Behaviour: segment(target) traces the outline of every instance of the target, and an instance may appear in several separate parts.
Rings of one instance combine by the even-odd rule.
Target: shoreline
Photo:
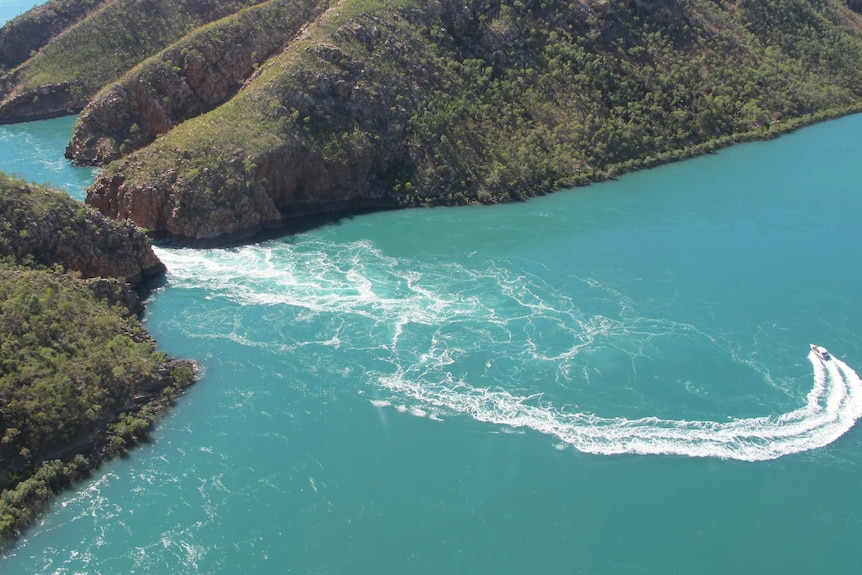
[[[44,457],[37,467],[12,471],[0,487],[4,514],[0,514],[0,551],[4,551],[14,544],[62,492],[91,476],[105,463],[127,454],[141,444],[146,443],[155,423],[164,416],[177,399],[200,378],[200,367],[196,362],[165,357],[156,370],[156,377],[135,394],[127,404],[85,438],[68,447]],[[574,176],[554,186],[553,191],[532,193],[531,197],[608,180],[627,173],[712,153],[735,144],[770,140],[810,125],[862,112],[862,101],[850,105],[817,112],[766,126],[756,130],[720,137],[687,147],[635,160],[630,160]],[[327,224],[339,218],[376,210],[368,209],[337,215],[319,214],[310,222],[305,222],[309,228]],[[270,237],[292,233],[288,222],[284,227],[259,232],[233,244],[256,241],[262,233]],[[462,202],[442,202],[431,205],[440,206],[467,205]],[[521,200],[515,199],[497,203],[508,203]],[[155,341],[150,337],[149,341],[155,347]]]
[[[13,471],[0,492],[0,534],[0,553],[14,545],[63,491],[90,477],[104,464],[118,457],[123,457],[140,445],[148,442],[154,424],[163,417],[185,391],[199,380],[200,368],[195,361],[166,358],[157,368],[158,377],[144,390],[135,395],[128,404],[116,413],[110,422],[106,422],[84,439],[43,459],[39,465],[17,474]]]
[[[660,153],[654,156],[626,161],[611,165],[603,170],[597,170],[583,177],[575,176],[574,181],[569,187],[577,187],[615,178],[621,175],[639,170],[653,168],[678,161],[690,159],[719,151],[738,144],[769,141],[803,128],[831,120],[862,113],[862,99],[856,102],[835,108],[831,108],[784,120],[779,120],[760,128],[734,134],[724,135],[682,148]],[[556,192],[565,188],[555,188]]]
[[[528,200],[532,197],[537,197],[614,179],[620,176],[641,170],[649,169],[710,154],[739,144],[769,141],[803,128],[855,114],[862,113],[862,99],[853,103],[775,122],[753,130],[720,136],[684,147],[658,153],[642,158],[631,159],[611,164],[603,168],[598,168],[563,177],[551,184],[548,189],[523,190],[525,197],[499,200],[493,197],[488,201],[475,200],[464,202],[447,202],[445,196],[438,198],[414,198],[410,204],[401,207],[423,207],[502,204]]]
[[[545,186],[537,185],[532,188],[512,189],[504,198],[477,190],[469,194],[430,196],[404,196],[390,204],[364,205],[352,200],[353,205],[297,215],[270,222],[264,222],[253,228],[235,231],[218,236],[197,238],[173,234],[163,231],[148,231],[149,238],[162,245],[200,249],[222,248],[252,244],[271,239],[289,236],[318,228],[360,215],[404,209],[488,205],[522,202],[537,197],[611,180],[632,172],[648,169],[713,153],[738,144],[769,141],[809,126],[862,112],[862,100],[853,103],[771,123],[753,130],[720,136],[684,147],[624,161],[562,177]]]

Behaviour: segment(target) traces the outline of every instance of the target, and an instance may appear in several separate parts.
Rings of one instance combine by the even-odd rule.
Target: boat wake
[[[808,357],[813,367],[814,383],[805,405],[791,412],[777,416],[737,419],[726,422],[671,420],[649,417],[634,419],[601,417],[587,413],[566,413],[546,404],[536,404],[537,396],[521,397],[506,392],[472,388],[465,384],[431,386],[415,384],[400,375],[381,379],[381,384],[393,392],[418,400],[421,404],[450,412],[469,415],[479,421],[519,428],[527,428],[558,438],[562,449],[569,446],[583,452],[595,454],[681,455],[695,457],[712,457],[750,461],[768,460],[829,445],[848,431],[862,414],[862,381],[853,369],[837,358],[824,362],[812,351]]]
[[[745,379],[747,369],[761,373],[771,392],[791,398],[798,395],[764,367],[734,353],[732,348],[696,326],[642,311],[631,299],[589,278],[559,277],[550,282],[528,271],[529,262],[473,262],[468,266],[445,261],[404,260],[388,256],[367,242],[344,244],[306,238],[293,244],[281,242],[230,250],[197,251],[160,249],[158,254],[168,266],[171,289],[198,290],[207,297],[240,305],[185,306],[172,321],[190,336],[225,339],[239,345],[266,349],[279,358],[291,353],[293,366],[314,365],[315,373],[327,374],[324,385],[373,386],[371,402],[430,419],[462,414],[509,429],[533,430],[558,439],[558,446],[596,454],[669,454],[757,461],[827,446],[849,430],[862,413],[862,381],[843,361],[812,348],[813,385],[801,407],[782,415],[718,420],[727,407],[721,396],[744,400],[747,411],[772,404],[772,396],[752,395],[734,381]],[[691,382],[664,381],[663,357],[678,362],[673,371],[692,371],[695,378],[723,371],[721,392],[708,398]],[[681,409],[699,416],[688,421],[669,418]],[[602,410],[625,410],[620,417],[600,417]],[[642,416],[667,407],[661,418]],[[656,386],[648,395],[645,381]],[[316,376],[298,372],[296,379]]]

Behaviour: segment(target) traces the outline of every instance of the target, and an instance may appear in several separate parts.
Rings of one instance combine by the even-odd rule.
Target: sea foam
[[[214,297],[228,299],[242,305],[282,310],[283,316],[267,312],[266,329],[248,331],[241,316],[200,318],[187,322],[200,328],[202,321],[212,321],[213,337],[224,337],[242,345],[271,348],[274,353],[308,353],[310,348],[329,348],[313,357],[322,362],[339,350],[333,364],[342,374],[344,361],[364,362],[359,377],[381,390],[370,399],[373,406],[438,419],[457,414],[514,429],[529,429],[551,436],[559,444],[592,454],[665,454],[747,460],[767,460],[828,445],[849,430],[862,413],[862,381],[848,365],[836,358],[823,362],[812,353],[813,384],[801,406],[787,413],[716,421],[711,418],[676,419],[656,416],[615,417],[578,408],[577,401],[588,401],[590,378],[616,369],[633,378],[637,365],[668,356],[667,349],[691,345],[721,350],[717,340],[693,325],[639,314],[631,300],[591,278],[577,280],[580,307],[569,291],[562,291],[507,261],[486,261],[474,267],[452,262],[405,261],[386,256],[368,242],[340,244],[305,238],[295,243],[277,242],[228,250],[157,250],[169,269],[168,281],[176,288],[203,288]],[[314,325],[314,339],[270,341],[278,324]],[[763,365],[757,368],[772,386],[772,377]],[[284,338],[298,337],[293,330],[285,330]],[[735,358],[736,350],[724,354]]]

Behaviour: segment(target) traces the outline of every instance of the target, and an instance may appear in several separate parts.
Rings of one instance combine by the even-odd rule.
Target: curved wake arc
[[[544,400],[540,392],[547,382],[574,383],[590,365],[591,357],[577,358],[583,349],[609,349],[633,363],[679,345],[716,347],[716,339],[692,325],[641,313],[632,299],[590,278],[571,282],[565,291],[510,261],[492,261],[470,266],[452,261],[393,258],[366,240],[345,244],[308,236],[293,244],[277,242],[228,250],[205,251],[158,249],[158,255],[171,271],[168,279],[175,289],[204,289],[209,296],[264,309],[281,323],[316,328],[292,342],[293,346],[315,345],[342,350],[331,369],[342,370],[345,362],[373,360],[363,379],[390,391],[394,397],[374,404],[416,402],[411,411],[417,415],[466,414],[478,421],[541,432],[559,440],[559,445],[597,454],[669,454],[754,461],[771,459],[828,445],[848,431],[862,414],[862,380],[840,359],[823,360],[812,350],[808,357],[813,369],[813,385],[801,407],[785,414],[725,421],[611,418],[572,412]],[[283,352],[282,343],[273,343],[270,326],[241,325],[240,316],[211,314],[194,318],[191,324],[230,339]],[[477,388],[467,383],[491,358],[505,366],[484,378],[492,388]],[[537,393],[506,391],[513,375],[522,383]],[[661,348],[651,342],[668,338]]]
[[[564,446],[570,446],[583,452],[597,454],[683,455],[693,457],[713,457],[751,461],[768,460],[828,445],[848,431],[862,414],[862,381],[854,370],[836,358],[823,362],[812,352],[809,356],[814,372],[814,384],[805,405],[791,412],[776,416],[739,419],[726,422],[675,420],[667,420],[651,417],[637,419],[605,418],[586,413],[565,413],[546,405],[530,405],[534,397],[519,397],[506,392],[472,388],[462,383],[429,387],[413,383],[398,375],[381,378],[380,383],[391,391],[411,397],[426,406],[468,415],[479,421],[519,428],[528,428],[558,438]]]

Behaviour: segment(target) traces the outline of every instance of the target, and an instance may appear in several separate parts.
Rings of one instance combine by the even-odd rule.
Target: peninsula
[[[0,544],[16,536],[62,488],[87,475],[105,459],[115,456],[145,438],[156,415],[194,379],[196,368],[191,362],[174,360],[159,352],[137,318],[143,309],[140,299],[129,285],[165,271],[142,231],[132,224],[112,221],[65,194],[0,174]]]

